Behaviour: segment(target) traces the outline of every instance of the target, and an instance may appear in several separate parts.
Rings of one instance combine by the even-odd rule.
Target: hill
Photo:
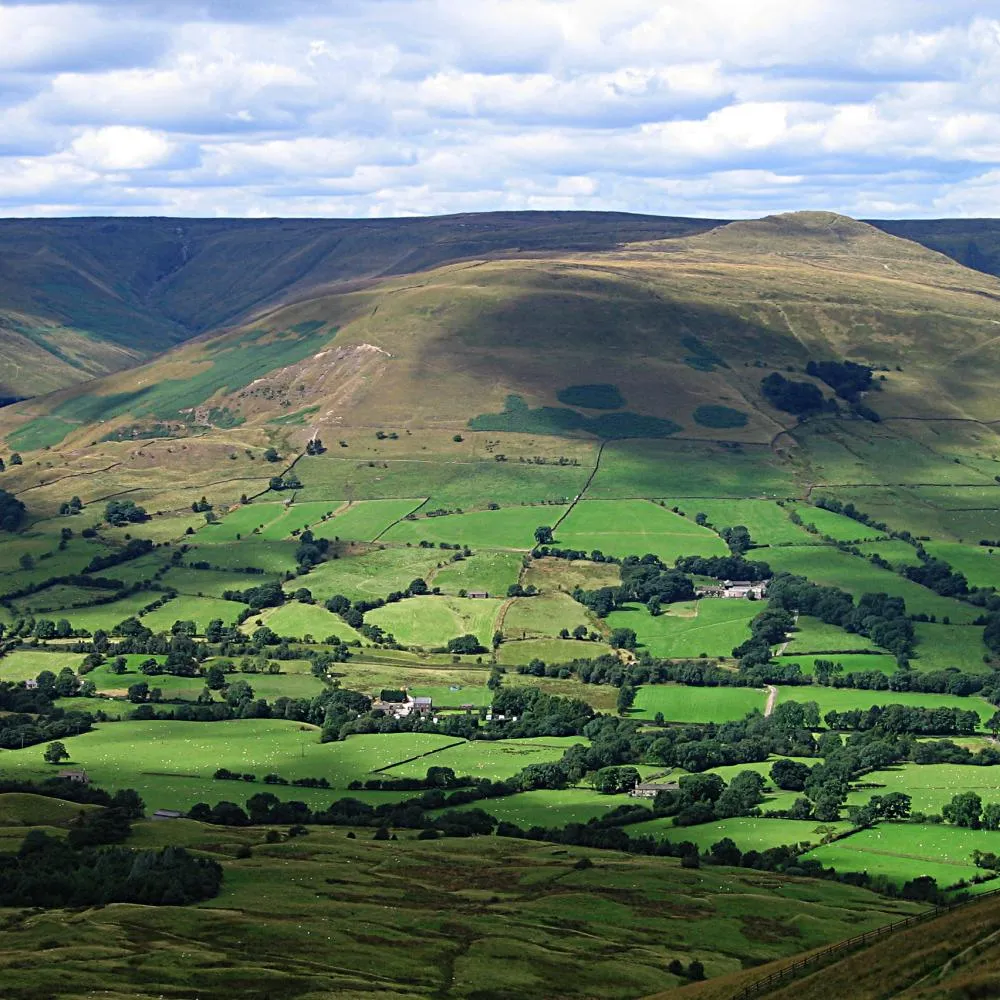
[[[874,927],[915,907],[844,885],[725,869],[686,871],[674,860],[633,858],[615,853],[493,838],[418,841],[402,830],[398,840],[379,842],[364,828],[351,840],[344,829],[316,828],[295,839],[276,828],[278,843],[265,843],[267,828],[220,828],[182,821],[138,823],[127,845],[139,849],[178,844],[221,861],[225,872],[222,895],[195,907],[116,905],[70,911],[5,912],[8,922],[0,937],[5,1000],[41,1000],[55,995],[84,996],[96,987],[127,997],[197,994],[205,998],[304,998],[317,996],[419,998],[634,997],[685,981],[667,970],[670,961],[701,961],[710,976],[835,940],[853,929]],[[763,903],[768,906],[767,935],[758,935],[748,914]],[[46,962],[27,965],[23,955],[44,949]],[[241,847],[251,847],[252,857],[237,857]]]
[[[952,1000],[996,996],[1000,990],[1000,942],[1000,915],[994,898],[960,907],[930,920],[886,936],[831,961],[821,961],[809,975],[801,975],[758,994],[774,1000],[823,1000],[832,995],[850,996],[854,1000],[882,1000],[887,997],[903,1000]],[[730,1000],[741,995],[739,991],[791,963],[782,960],[754,970],[685,988],[657,994],[647,1000]]]
[[[0,222],[0,398],[33,396],[131,366],[189,338],[244,318],[263,307],[344,282],[423,269],[445,261],[512,252],[537,252],[558,249],[602,249],[628,240],[698,232],[710,222],[615,213],[499,213],[426,219],[336,220],[12,219]]]

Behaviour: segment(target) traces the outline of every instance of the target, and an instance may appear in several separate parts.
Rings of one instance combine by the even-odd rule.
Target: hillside
[[[33,396],[131,366],[189,338],[243,318],[264,307],[343,282],[419,270],[449,260],[507,253],[606,248],[622,241],[697,232],[711,224],[705,221],[600,213],[497,213],[427,219],[341,220],[6,219],[0,221],[0,397]]]
[[[371,830],[360,829],[352,840],[344,829],[313,828],[306,837],[290,838],[275,827],[278,843],[265,843],[266,828],[217,828],[185,820],[172,823],[139,822],[127,846],[143,848],[173,844],[202,852],[224,864],[223,894],[194,908],[117,905],[71,911],[3,911],[7,924],[0,937],[4,1000],[31,1000],[88,995],[100,974],[101,988],[123,997],[187,996],[193,988],[205,1000],[371,996],[484,1000],[496,998],[630,998],[685,981],[666,970],[671,960],[700,960],[711,976],[837,939],[854,928],[870,928],[916,908],[847,886],[792,878],[766,878],[736,870],[686,871],[674,860],[632,858],[616,853],[490,838],[417,841],[405,830],[392,842],[373,842]],[[767,936],[754,934],[747,910],[766,901],[770,909]],[[25,966],[24,953],[44,948],[47,961]],[[236,857],[241,846],[251,846],[252,857]]]
[[[186,421],[195,425],[230,424],[262,425],[310,410],[298,438],[346,427],[404,426],[410,431],[430,429],[518,430],[588,437],[720,436],[765,443],[794,421],[762,401],[759,380],[768,370],[802,371],[809,360],[852,359],[886,371],[876,406],[882,417],[989,420],[1000,357],[993,344],[1000,321],[1000,284],[928,250],[860,223],[819,212],[754,222],[731,223],[698,236],[632,244],[618,249],[444,265],[412,277],[386,278],[273,309],[242,328],[174,350],[144,367],[3,411],[5,429],[39,416],[72,436],[74,426],[101,421],[103,434],[125,421]],[[620,390],[623,411],[658,420],[645,427],[620,414],[589,434],[577,413],[567,415],[558,394],[568,386],[594,382],[597,374]],[[703,405],[737,410],[742,427],[720,435],[692,416]],[[52,446],[64,436],[54,430],[37,439]]]
[[[821,962],[811,974],[798,976],[759,995],[775,1000],[824,1000],[831,996],[849,996],[854,1000],[950,1000],[993,997],[1000,993],[1000,941],[1000,917],[995,898],[962,907],[911,928],[898,931],[831,962]],[[729,1000],[740,995],[740,990],[790,963],[780,961],[754,970],[710,982],[656,994],[647,1000]]]

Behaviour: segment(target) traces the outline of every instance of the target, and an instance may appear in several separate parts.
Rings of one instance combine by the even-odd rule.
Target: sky
[[[0,216],[98,215],[376,217],[519,209],[615,210],[737,219],[796,209],[827,209],[865,218],[1000,216],[1000,0],[113,0],[88,3],[0,3]]]

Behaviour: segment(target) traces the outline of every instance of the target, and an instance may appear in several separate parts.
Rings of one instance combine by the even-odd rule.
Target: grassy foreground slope
[[[883,1000],[890,997],[902,1000],[951,1000],[994,997],[1000,993],[1000,911],[994,898],[971,904],[890,935],[851,952],[832,962],[820,962],[812,973],[792,980],[762,994],[772,1000],[825,1000],[832,996],[850,997],[854,1000]],[[750,971],[685,988],[658,993],[648,1000],[727,1000],[740,995],[740,990],[791,963],[784,960]]]
[[[5,1000],[43,1000],[91,996],[97,980],[110,995],[136,998],[196,995],[211,1000],[237,996],[252,998],[362,997],[435,998],[636,997],[683,983],[666,969],[671,960],[701,961],[712,976],[832,941],[914,911],[913,904],[892,902],[849,886],[728,869],[684,870],[678,862],[502,839],[373,842],[370,829],[348,840],[343,829],[313,829],[307,836],[265,845],[263,828],[215,828],[183,821],[137,823],[128,846],[145,848],[173,843],[209,855],[224,864],[223,894],[203,905],[182,908],[115,905],[77,911],[0,911],[0,972]],[[766,935],[752,915],[766,901]],[[253,857],[236,859],[240,846],[251,845]]]

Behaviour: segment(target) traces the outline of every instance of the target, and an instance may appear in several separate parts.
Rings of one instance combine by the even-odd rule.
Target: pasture
[[[817,618],[800,614],[796,619],[796,630],[791,633],[784,654],[795,655],[814,653],[854,652],[876,648],[869,639],[856,633],[849,633],[837,626],[825,623]]]
[[[424,501],[420,499],[388,499],[355,501],[337,511],[333,517],[312,525],[314,536],[322,538],[367,541],[373,541],[394,523],[420,507]]]
[[[429,766],[451,767],[457,775],[479,777],[501,780],[512,777],[529,764],[553,762],[561,758],[566,749],[576,744],[587,744],[585,737],[546,737],[497,741],[448,741],[452,744],[426,753],[418,759],[389,766],[380,772],[387,777],[424,777]]]
[[[200,801],[241,800],[263,789],[273,791],[281,797],[300,799],[321,805],[343,796],[348,783],[399,761],[426,754],[455,742],[454,738],[416,734],[354,736],[343,742],[320,744],[316,727],[282,720],[239,720],[207,724],[165,721],[105,723],[90,732],[64,740],[74,765],[84,768],[95,783],[107,789],[134,788],[143,796],[149,809],[164,808],[186,809]],[[51,774],[54,769],[42,762],[42,746],[4,752],[3,767],[9,777],[36,779]],[[262,785],[260,778],[271,772],[290,779],[301,777],[326,777],[334,788],[320,789]],[[257,783],[214,781],[210,775],[219,767],[257,774]]]
[[[793,655],[789,651],[789,655],[779,657],[778,662],[797,663],[800,667],[802,674],[812,676],[815,671],[815,661],[819,659],[830,660],[841,665],[843,674],[876,671],[889,675],[896,673],[899,668],[895,657],[886,653],[879,654],[849,653],[814,653]]]
[[[973,850],[1000,852],[1000,833],[965,829],[947,825],[899,823],[882,823],[873,828],[859,831],[840,841],[816,849],[805,856],[842,871],[865,871],[884,875],[899,884],[911,879],[926,876],[934,877],[941,888],[946,888],[963,879],[968,880],[985,873],[970,860]],[[996,888],[995,883],[988,883],[982,889]]]
[[[345,596],[352,600],[382,598],[394,591],[404,591],[415,578],[427,579],[434,571],[448,562],[450,554],[433,550],[414,548],[376,548],[362,553],[350,554],[321,563],[304,576],[285,585],[292,591],[302,586],[308,587],[319,602],[337,594]]]
[[[571,633],[577,626],[584,626],[590,631],[599,631],[599,625],[583,605],[573,600],[569,595],[558,593],[512,599],[506,609],[503,620],[503,632],[506,638],[519,640],[554,637],[564,628]]]
[[[143,624],[155,631],[169,631],[175,621],[195,621],[199,634],[203,634],[209,622],[220,618],[225,626],[234,624],[238,616],[248,606],[242,603],[211,597],[198,597],[184,594],[180,594],[162,607],[149,612],[142,617]]]
[[[1000,588],[1000,552],[991,547],[972,544],[938,541],[924,542],[924,546],[932,557],[944,560],[955,570],[964,574],[971,586]]]
[[[828,537],[838,542],[842,541],[853,542],[874,541],[886,538],[885,533],[846,516],[812,505],[799,503],[788,506],[800,517],[804,526],[814,527],[820,536]]]
[[[863,781],[875,787],[857,788],[848,795],[848,804],[863,805],[873,795],[899,791],[911,796],[913,811],[940,815],[942,808],[957,794],[971,790],[979,795],[984,803],[1000,802],[1000,778],[995,767],[983,767],[947,764],[920,765],[908,763],[866,774]]]
[[[693,520],[699,513],[704,513],[713,527],[717,529],[742,525],[747,528],[754,542],[759,545],[805,544],[811,540],[807,532],[800,526],[794,524],[789,517],[790,505],[782,505],[772,500],[740,499],[718,500],[699,497],[669,498],[664,501],[669,509],[677,505],[685,515]],[[766,553],[762,552],[753,557],[766,560]]]
[[[635,630],[641,648],[653,655],[666,658],[695,658],[703,654],[716,657],[730,657],[733,649],[750,637],[749,622],[760,611],[761,605],[747,600],[715,598],[705,598],[695,601],[666,606],[660,615],[653,617],[644,606],[626,605],[624,609],[610,613],[606,620],[611,629],[625,627]]]
[[[288,602],[280,607],[266,609],[245,621],[241,629],[247,634],[252,634],[259,622],[269,627],[279,636],[292,638],[301,641],[308,635],[318,642],[322,642],[333,634],[346,643],[353,640],[364,641],[359,633],[345,623],[343,619],[320,606],[294,602]]]
[[[365,617],[366,624],[375,625],[392,634],[401,644],[425,647],[444,647],[449,639],[468,634],[474,634],[485,648],[490,649],[498,614],[503,602],[496,599],[467,599],[428,595],[410,598],[369,611]]]
[[[924,671],[956,668],[969,673],[991,673],[991,668],[986,660],[990,654],[983,640],[983,630],[981,626],[965,625],[953,625],[918,622],[914,624],[917,641],[911,665],[916,669]]]
[[[380,541],[415,544],[421,541],[466,545],[474,549],[508,549],[528,551],[535,545],[534,532],[538,526],[553,526],[568,508],[564,505],[543,504],[503,507],[497,510],[475,511],[468,513],[454,513],[437,516],[419,516],[414,520],[404,520],[387,529]],[[433,501],[425,505],[433,510]]]
[[[670,684],[657,685],[644,685],[638,689],[632,713],[637,718],[651,719],[661,713],[666,722],[694,723],[714,722],[719,723],[739,720],[755,710],[764,713],[768,694],[762,689],[732,687],[694,687]]]
[[[655,503],[641,500],[620,500],[610,501],[584,500],[577,504],[555,531],[555,547],[577,549],[589,552],[596,550],[619,557],[651,553],[670,563],[685,555],[723,555],[728,553],[725,543],[714,532]]]
[[[15,649],[0,658],[0,680],[13,682],[17,682],[36,678],[38,674],[46,670],[57,674],[66,667],[77,669],[84,659],[81,654],[68,651],[48,651],[25,649]]]
[[[942,597],[927,588],[873,565],[865,560],[829,546],[799,546],[768,549],[767,560],[775,572],[786,572],[805,576],[815,583],[838,587],[852,594],[856,599],[865,593],[882,592],[905,599],[907,613],[933,615],[939,620],[946,616],[955,624],[968,624],[978,616],[978,609],[951,598]]]
[[[610,651],[610,647],[600,643],[592,643],[588,641],[556,639],[529,639],[513,641],[509,640],[502,643],[497,652],[497,661],[502,664],[513,665],[526,664],[535,659],[539,659],[548,664],[568,662],[578,658],[595,658]]]
[[[440,569],[432,571],[428,582],[448,595],[458,596],[459,591],[485,591],[490,597],[504,597],[511,585],[517,583],[522,566],[522,556],[515,553],[492,551],[480,551],[469,557],[447,563]]]
[[[526,830],[534,826],[553,828],[562,827],[570,823],[584,823],[593,818],[603,816],[611,810],[626,805],[650,806],[646,800],[631,798],[625,794],[608,795],[586,788],[574,787],[560,790],[538,790],[522,792],[502,798],[476,803],[471,807],[483,808],[499,820],[512,823]],[[636,828],[631,826],[626,829],[630,832]]]
[[[533,585],[543,593],[559,590],[569,593],[578,587],[585,589],[598,589],[605,586],[618,586],[621,581],[619,566],[612,563],[597,563],[586,560],[565,560],[546,557],[531,560],[523,576],[524,585]]]
[[[850,826],[848,822],[820,823],[814,820],[764,819],[752,817],[737,817],[716,822],[689,827],[674,827],[672,818],[655,819],[628,826],[627,830],[632,836],[649,835],[674,842],[689,841],[697,845],[700,851],[706,851],[723,838],[731,838],[742,851],[754,850],[761,851],[784,845],[819,844],[829,836],[846,831]]]

